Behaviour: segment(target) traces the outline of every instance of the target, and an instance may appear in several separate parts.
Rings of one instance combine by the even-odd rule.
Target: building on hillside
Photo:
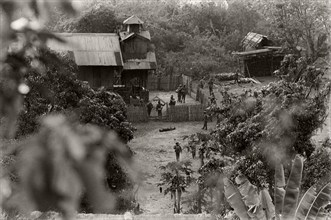
[[[48,42],[48,46],[49,48],[58,52],[69,52],[77,65],[79,67],[77,75],[80,80],[89,82],[90,87],[97,88],[102,86],[106,88],[113,88],[114,80],[115,76],[121,72],[123,68],[123,62],[119,40],[119,35],[112,33],[107,34],[77,33],[59,33],[58,36],[67,42],[64,44],[53,40]]]
[[[249,32],[242,41],[241,44],[244,52],[235,52],[234,54],[237,58],[241,71],[244,75],[248,77],[269,76],[277,69],[278,69],[283,58],[284,54],[281,47],[275,46],[273,42],[266,36],[259,34]]]
[[[148,76],[151,72],[156,70],[156,64],[155,50],[154,46],[151,42],[151,37],[149,31],[144,30],[143,25],[144,22],[137,17],[133,15],[124,21],[123,23],[125,30],[119,33],[120,39],[121,50],[124,63],[123,70],[121,74],[121,83],[128,87],[132,87],[136,92],[141,88],[147,88],[147,84]]]
[[[130,96],[134,97],[138,96],[148,102],[148,93],[145,88],[147,87],[148,74],[155,70],[157,66],[154,47],[151,42],[151,37],[149,32],[143,29],[143,22],[137,16],[132,16],[123,22],[125,30],[119,33],[62,33],[56,34],[68,43],[64,44],[52,40],[47,43],[49,48],[58,52],[68,51],[72,56],[79,68],[78,77],[80,80],[87,81],[92,88],[105,87],[119,93],[127,103],[130,102]]]

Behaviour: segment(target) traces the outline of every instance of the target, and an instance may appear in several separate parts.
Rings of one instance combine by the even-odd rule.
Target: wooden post
[[[247,70],[249,76],[251,79],[251,77],[247,63],[245,61],[245,66]]]

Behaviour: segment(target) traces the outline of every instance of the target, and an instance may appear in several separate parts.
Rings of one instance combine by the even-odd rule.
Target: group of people
[[[207,143],[205,140],[200,147],[198,147],[198,155],[200,159],[207,158],[209,158],[211,153],[211,148],[209,147],[207,147]],[[179,142],[176,142],[173,148],[174,148],[176,159],[177,163],[180,159],[180,156],[183,150]],[[197,148],[195,144],[190,144],[192,145],[188,145],[187,148],[188,152],[191,152],[193,160],[194,158],[195,160],[197,149],[195,148]]]
[[[188,91],[186,85],[184,85],[180,84],[176,90],[177,96],[177,101],[181,103],[185,103],[186,93],[187,95]]]
[[[157,105],[156,104],[155,108],[158,114],[158,117],[162,117],[162,111],[163,107],[165,104],[165,102],[160,99],[159,98]],[[147,112],[149,117],[151,114],[151,112],[154,107],[154,106],[151,101],[149,101],[146,106],[147,108]]]

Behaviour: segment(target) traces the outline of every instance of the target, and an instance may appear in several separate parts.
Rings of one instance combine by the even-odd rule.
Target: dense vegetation
[[[280,4],[272,0],[264,1],[246,1],[234,0],[228,1],[227,7],[223,4],[218,4],[211,2],[196,4],[184,4],[180,1],[143,1],[135,0],[111,1],[100,0],[88,2],[80,17],[70,20],[58,13],[54,13],[54,18],[48,26],[51,30],[58,32],[115,32],[120,29],[120,24],[131,15],[136,15],[145,22],[144,27],[151,32],[152,41],[157,49],[156,53],[158,62],[158,72],[162,74],[180,74],[184,73],[199,77],[213,73],[217,73],[234,71],[238,64],[232,52],[242,50],[240,42],[248,32],[255,32],[269,36],[276,45],[285,47],[296,54],[306,54],[315,60],[319,57],[324,57],[328,51],[327,38],[330,28],[327,1],[323,0],[318,1],[308,0],[303,1],[293,0]]]
[[[109,196],[108,191],[121,192],[124,186],[130,186],[130,182],[121,171],[117,158],[130,162],[131,155],[128,148],[120,143],[110,129],[117,131],[122,141],[126,142],[132,139],[133,128],[126,120],[125,104],[120,97],[103,89],[95,91],[75,77],[76,66],[67,57],[47,51],[43,47],[48,38],[59,39],[48,31],[73,32],[116,32],[124,19],[134,14],[146,22],[145,26],[151,33],[156,50],[160,74],[176,74],[187,73],[200,78],[212,73],[232,71],[238,66],[231,52],[241,50],[240,41],[250,30],[270,36],[275,42],[294,54],[286,56],[276,74],[280,79],[259,91],[248,91],[241,96],[228,94],[221,104],[214,112],[223,116],[217,127],[209,135],[193,134],[190,138],[190,143],[198,148],[201,159],[201,167],[198,172],[198,191],[187,200],[191,213],[214,212],[225,215],[230,207],[223,194],[224,184],[230,186],[231,181],[239,185],[244,182],[255,186],[258,193],[267,190],[273,197],[273,190],[277,187],[274,182],[275,164],[283,164],[286,177],[290,171],[292,159],[298,154],[305,160],[301,186],[304,191],[313,185],[319,188],[331,181],[330,139],[321,144],[316,144],[311,139],[316,130],[322,127],[327,114],[327,103],[331,87],[323,77],[327,69],[317,67],[315,61],[325,61],[328,55],[329,16],[330,12],[326,0],[289,0],[277,5],[273,0],[259,1],[228,1],[228,6],[205,3],[194,5],[171,1],[142,1],[138,0],[108,1],[104,0],[88,1],[78,17],[70,18],[67,14],[76,14],[69,0],[55,3],[55,12],[50,3],[32,0],[27,6],[35,15],[32,20],[23,19],[15,21],[16,3],[9,1],[0,1],[1,15],[1,38],[4,48],[13,42],[23,42],[22,46],[8,53],[1,51],[0,108],[2,123],[2,138],[7,139],[32,134],[30,138],[14,149],[9,149],[6,141],[0,149],[4,154],[1,164],[8,162],[13,165],[1,173],[0,182],[7,189],[0,191],[0,203],[10,215],[26,211],[25,204],[34,204],[33,208],[43,211],[58,210],[69,220],[81,202],[82,194],[86,193],[84,204],[94,212],[108,212],[114,208],[114,196]],[[164,192],[172,194],[175,199],[174,211],[179,213],[182,193],[193,181],[190,162],[172,163],[163,167],[162,185],[168,185]],[[130,198],[121,200],[122,209],[130,207]],[[219,180],[226,176],[230,179],[224,182]],[[48,116],[51,112],[63,116]],[[224,205],[214,207],[214,201]],[[7,155],[18,157],[15,161]],[[45,22],[48,30],[42,29]]]

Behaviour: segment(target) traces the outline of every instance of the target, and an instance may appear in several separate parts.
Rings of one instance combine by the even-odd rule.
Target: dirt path
[[[173,213],[172,201],[169,195],[165,196],[159,192],[159,187],[157,187],[157,183],[159,183],[161,173],[159,167],[175,160],[175,154],[173,148],[175,141],[174,139],[184,145],[183,136],[195,133],[196,132],[203,132],[202,127],[202,122],[183,122],[179,123],[165,122],[148,122],[150,123],[137,124],[135,125],[137,129],[136,136],[132,142],[130,142],[130,146],[136,153],[135,158],[136,166],[141,172],[139,176],[141,181],[141,184],[138,193],[138,201],[145,214],[169,214]],[[161,128],[171,127],[175,126],[176,130],[165,132],[159,132],[160,127]],[[192,159],[185,149],[182,156],[181,160]],[[196,169],[199,165],[199,160],[196,158],[193,162],[193,168]],[[207,124],[211,126],[209,127],[215,126],[215,122]]]

